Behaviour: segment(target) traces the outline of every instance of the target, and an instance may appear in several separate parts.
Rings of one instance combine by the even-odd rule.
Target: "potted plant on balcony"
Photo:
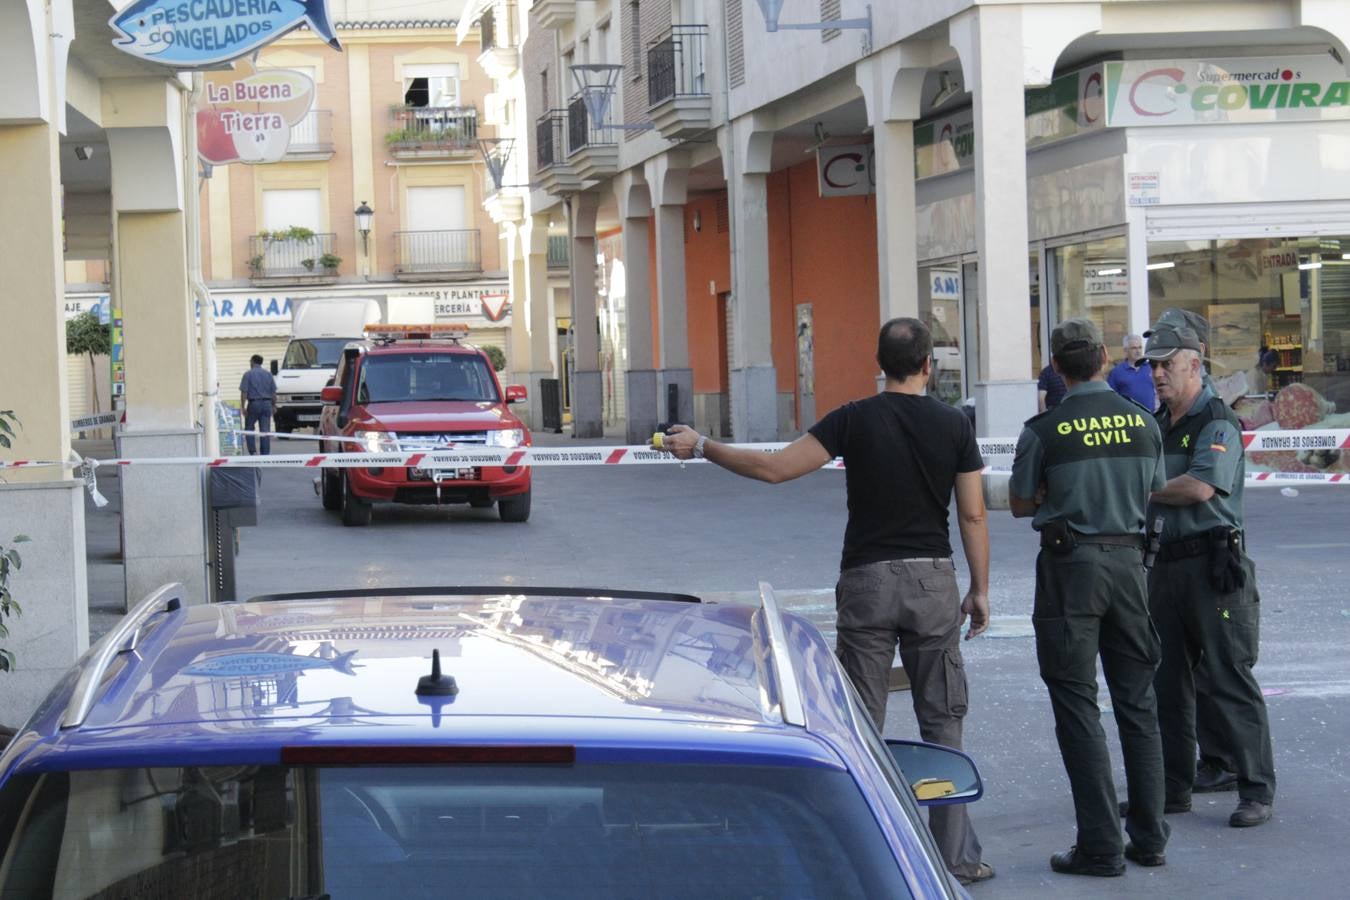
[[[261,276],[264,269],[264,255],[259,254],[251,257],[247,261],[247,265],[250,271],[250,276],[256,278]]]
[[[307,271],[312,272],[314,269],[316,262],[315,258],[306,258],[299,261],[301,264]]]
[[[318,260],[319,265],[321,265],[327,273],[334,274],[337,268],[341,263],[343,259],[335,254],[329,252],[321,255]]]

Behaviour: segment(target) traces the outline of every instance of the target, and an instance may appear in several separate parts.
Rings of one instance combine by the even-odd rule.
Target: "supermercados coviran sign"
[[[230,61],[269,44],[304,23],[335,49],[341,49],[329,19],[325,0],[137,0],[108,20],[119,37],[112,42],[118,49],[146,60],[178,68],[197,68]]]
[[[1133,60],[1106,63],[1107,122],[1112,126],[1139,126],[1250,123],[1350,118],[1350,83],[1345,68],[1326,55],[1179,60]]]

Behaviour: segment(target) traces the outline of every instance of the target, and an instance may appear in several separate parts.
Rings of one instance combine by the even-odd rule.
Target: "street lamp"
[[[614,130],[651,130],[655,124],[649,120],[632,123],[605,122],[613,98],[619,74],[625,69],[621,64],[587,64],[575,64],[570,67],[590,120],[592,128]]]
[[[479,152],[493,184],[494,192],[503,188],[515,188],[532,189],[538,186],[538,182],[530,182],[522,184],[503,184],[505,172],[514,144],[514,139],[498,137],[485,138],[481,137],[476,141]]]
[[[780,23],[778,19],[781,12],[784,0],[756,0],[765,18],[766,30],[771,33],[781,30],[826,30],[858,28],[866,30],[865,51],[870,53],[872,42],[872,12],[871,4],[866,5],[866,17],[853,19],[839,19],[810,23]]]
[[[363,250],[368,254],[368,238],[371,228],[371,222],[375,211],[367,205],[367,201],[363,200],[360,205],[355,211],[357,226],[363,240]]]

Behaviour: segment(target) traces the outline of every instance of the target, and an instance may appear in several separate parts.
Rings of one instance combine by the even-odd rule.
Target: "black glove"
[[[1242,561],[1240,533],[1226,528],[1215,528],[1209,533],[1210,547],[1209,557],[1211,586],[1217,592],[1230,595],[1245,586],[1245,574],[1241,565]]]

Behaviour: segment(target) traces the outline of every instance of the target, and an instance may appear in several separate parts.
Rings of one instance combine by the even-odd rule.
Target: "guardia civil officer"
[[[1252,670],[1258,655],[1259,602],[1254,565],[1245,552],[1242,502],[1245,472],[1240,423],[1202,377],[1202,341],[1190,327],[1154,327],[1142,357],[1153,362],[1153,376],[1161,407],[1156,416],[1163,434],[1167,485],[1150,496],[1149,517],[1161,516],[1164,523],[1157,562],[1149,577],[1150,612],[1162,641],[1162,659],[1155,679],[1166,776],[1166,806],[1176,812],[1189,810],[1196,773],[1195,685],[1197,673],[1208,680],[1210,700],[1218,713],[1210,724],[1236,770],[1239,802],[1228,823],[1234,827],[1257,826],[1271,819],[1276,778],[1266,707]]]
[[[1076,808],[1077,840],[1069,850],[1051,856],[1051,869],[1064,874],[1115,876],[1125,873],[1123,857],[1145,866],[1163,866],[1169,828],[1163,817],[1163,763],[1153,682],[1160,649],[1149,620],[1143,553],[1148,492],[1164,487],[1160,431],[1150,411],[1113,391],[1102,376],[1108,355],[1097,325],[1084,318],[1059,323],[1051,335],[1052,365],[1064,378],[1068,391],[1061,405],[1029,420],[1018,441],[1010,488],[1012,513],[1018,517],[1031,517],[1041,537],[1033,617],[1039,668],[1050,695],[1058,740]],[[1124,759],[1130,809],[1125,828],[1131,842],[1123,843],[1107,745],[1100,721],[1095,663],[1099,654],[1112,701]]]
[[[1193,788],[1194,793],[1232,791],[1236,789],[1236,776],[1230,753],[1222,744],[1219,735],[1221,714],[1210,699],[1212,694],[1204,666],[1195,669],[1195,720],[1199,757]],[[1162,312],[1152,330],[1145,332],[1144,337],[1150,337],[1155,329],[1188,327],[1194,330],[1202,345],[1202,357],[1208,357],[1210,327],[1207,319],[1194,311],[1173,307]],[[1229,386],[1235,376],[1229,375],[1215,381],[1202,366],[1202,382],[1221,398],[1237,389]],[[1142,359],[1142,345],[1140,355],[1134,358],[1142,366],[1148,363]],[[1148,378],[1152,383],[1151,364]]]

